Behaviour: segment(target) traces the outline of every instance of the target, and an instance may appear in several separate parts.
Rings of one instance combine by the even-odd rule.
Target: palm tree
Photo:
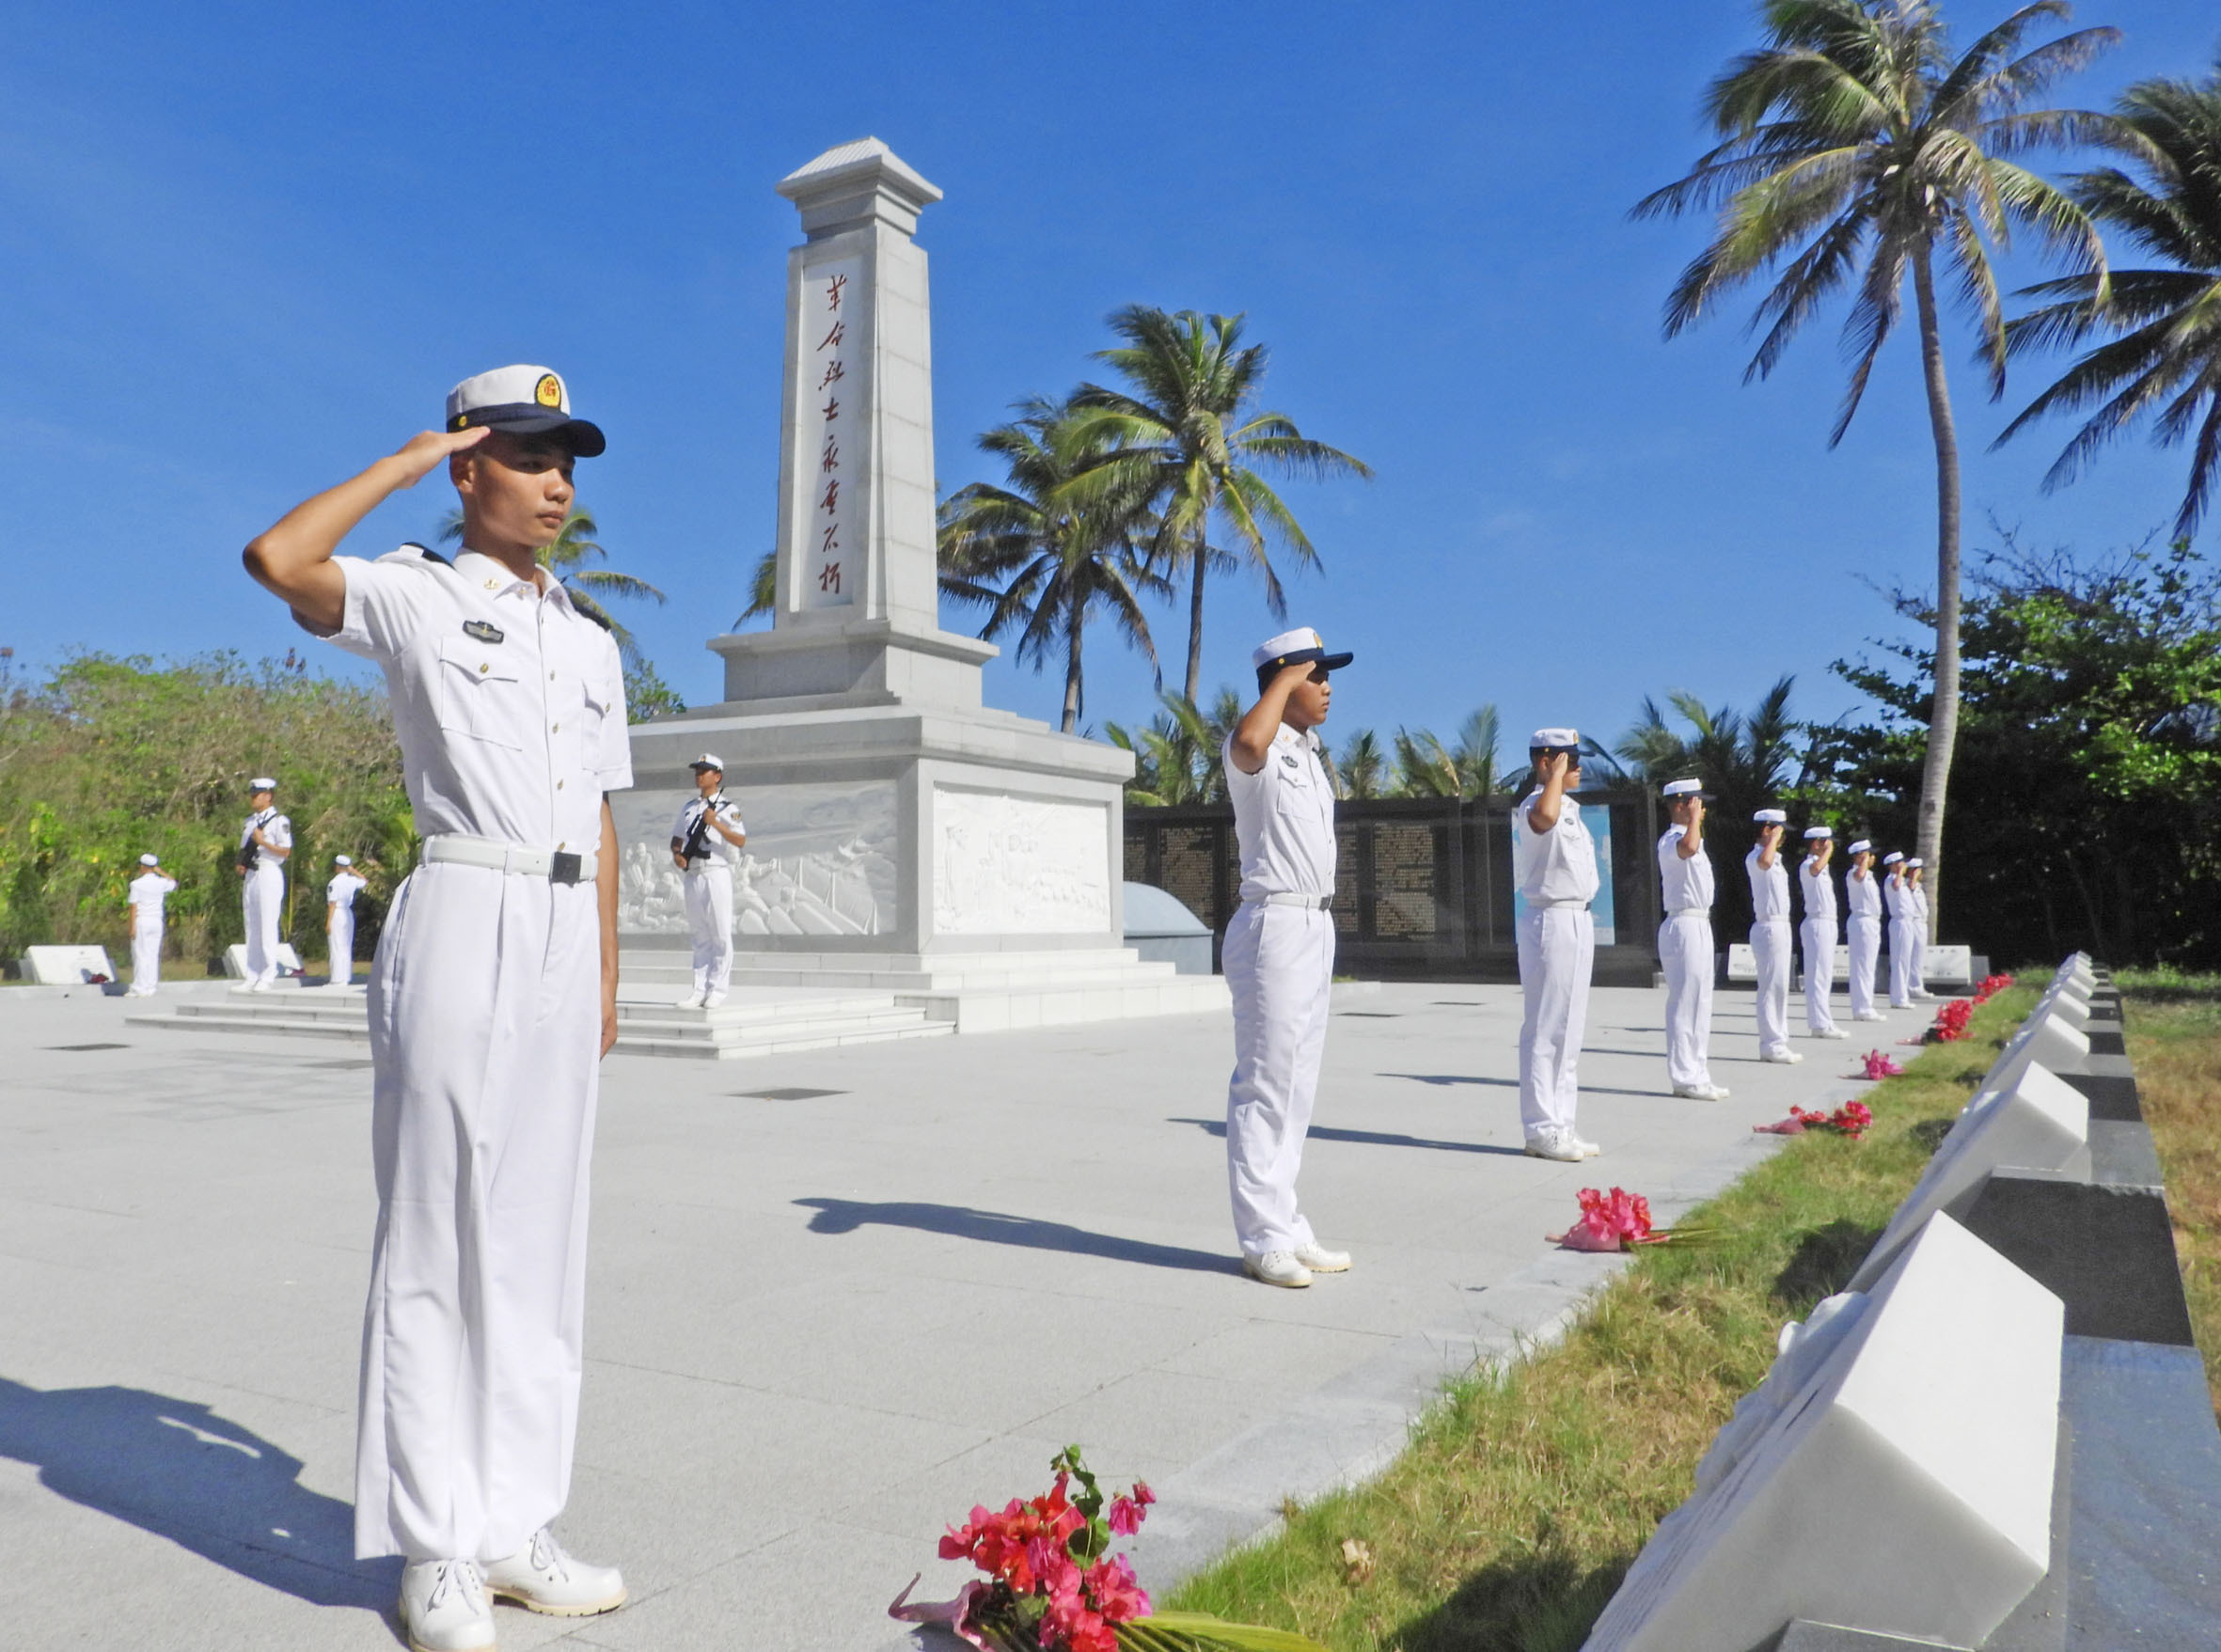
[[[1394,739],[1397,795],[1409,796],[1477,798],[1491,796],[1506,789],[1506,779],[1499,766],[1500,717],[1495,704],[1487,702],[1469,715],[1461,725],[1456,747],[1447,747],[1430,729],[1398,730]]]
[[[1083,705],[1082,643],[1087,621],[1099,610],[1157,667],[1156,650],[1138,597],[1166,590],[1164,581],[1150,569],[1135,537],[1151,531],[1137,487],[1101,492],[1080,504],[1065,489],[1076,471],[1101,451],[1101,433],[1073,417],[1070,404],[1034,396],[1017,404],[1020,417],[978,437],[980,448],[1003,460],[1010,486],[974,483],[956,491],[941,506],[937,550],[943,594],[990,610],[979,635],[986,640],[1016,630],[1017,657],[1038,667],[1053,653],[1062,653],[1065,673],[1062,731],[1075,733]]]
[[[2108,288],[2083,274],[2029,287],[2021,295],[2058,299],[2008,323],[2008,351],[2078,343],[2102,326],[2119,335],[2084,356],[2008,426],[2000,444],[2040,415],[2100,403],[2044,479],[2047,491],[2071,480],[2105,442],[2149,413],[2158,413],[2152,434],[2158,446],[2171,446],[2197,429],[2187,487],[2173,527],[2183,540],[2193,537],[2221,473],[2221,61],[2204,83],[2161,78],[2136,83],[2116,104],[2117,130],[2102,139],[2130,154],[2144,175],[2141,181],[2113,166],[2072,176],[2069,190],[2092,216],[2177,267],[2111,272]]]
[[[1919,811],[1918,846],[1932,870],[1938,865],[1959,710],[1961,574],[1959,450],[1945,367],[1936,282],[1940,260],[1977,316],[1993,396],[2003,394],[2007,336],[1988,248],[2008,245],[2018,224],[2080,265],[2102,299],[2106,288],[2103,248],[2087,214],[2062,192],[2008,158],[2039,147],[2072,142],[2104,128],[2103,116],[2023,108],[2037,92],[2118,40],[2118,30],[2087,28],[2022,51],[2033,26],[2070,16],[2067,0],[2024,5],[1954,59],[1941,14],[1931,0],[1765,0],[1766,45],[1736,59],[1709,87],[1706,113],[1724,142],[1701,157],[1688,176],[1637,203],[1637,218],[1720,206],[1716,238],[1682,273],[1665,307],[1668,338],[1693,324],[1731,291],[1787,263],[1753,318],[1766,329],[1744,382],[1769,375],[1795,335],[1830,294],[1857,284],[1842,336],[1853,368],[1829,445],[1839,442],[1860,403],[1877,355],[1899,320],[1904,284],[1911,278],[1937,472],[1938,559],[1934,691]],[[1931,874],[1931,925],[1941,906]]]
[[[1371,730],[1360,730],[1353,732],[1346,742],[1334,766],[1341,783],[1340,795],[1351,799],[1371,799],[1385,795],[1389,780],[1387,761],[1376,733]]]
[[[1137,773],[1126,791],[1126,802],[1144,807],[1165,807],[1218,801],[1224,794],[1217,758],[1223,739],[1214,739],[1210,723],[1189,698],[1166,691],[1159,695],[1164,708],[1149,726],[1131,733],[1115,722],[1106,722],[1105,731],[1111,743],[1136,754]]]
[[[595,540],[599,527],[591,512],[574,508],[567,515],[556,540],[537,552],[538,562],[555,574],[566,590],[575,606],[606,624],[619,644],[628,666],[638,660],[634,635],[609,613],[601,600],[608,597],[645,598],[662,606],[668,599],[663,591],[633,574],[582,565],[606,559],[606,550]],[[442,543],[461,543],[465,529],[463,511],[457,506],[443,518],[438,536]]]
[[[1646,696],[1637,720],[1612,748],[1627,766],[1614,765],[1630,781],[1654,786],[1676,778],[1698,777],[1716,796],[1724,811],[1740,820],[1773,800],[1789,781],[1788,767],[1794,755],[1791,737],[1797,726],[1788,714],[1794,678],[1785,674],[1747,715],[1727,707],[1709,708],[1686,690],[1668,693],[1667,701],[1689,725],[1689,735],[1675,732],[1656,700]]]
[[[735,631],[750,619],[773,614],[777,606],[777,549],[776,544],[762,555],[751,577],[750,590],[750,605],[734,620],[732,627]]]
[[[1268,359],[1264,345],[1240,346],[1243,319],[1128,306],[1112,314],[1108,324],[1126,343],[1095,354],[1126,380],[1126,391],[1084,385],[1073,399],[1074,409],[1101,445],[1100,457],[1068,487],[1075,502],[1139,491],[1158,514],[1151,558],[1166,573],[1187,572],[1190,579],[1189,629],[1185,695],[1192,703],[1200,694],[1205,575],[1215,565],[1222,571],[1245,559],[1260,574],[1271,613],[1285,616],[1284,592],[1268,554],[1268,540],[1284,543],[1300,566],[1317,566],[1318,555],[1294,515],[1260,471],[1311,478],[1372,475],[1366,464],[1337,448],[1304,438],[1287,415],[1253,408]],[[1221,557],[1207,543],[1213,518],[1231,531],[1234,554]]]

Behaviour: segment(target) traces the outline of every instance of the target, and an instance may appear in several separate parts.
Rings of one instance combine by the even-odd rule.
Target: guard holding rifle
[[[246,965],[245,991],[273,991],[279,968],[279,925],[285,892],[284,863],[293,848],[289,818],[276,810],[274,800],[276,779],[264,777],[250,780],[252,812],[244,826],[236,861],[242,880]]]
[[[699,795],[680,811],[669,843],[674,861],[683,873],[685,910],[692,936],[692,991],[678,1003],[681,1008],[715,1008],[726,1001],[732,960],[732,872],[747,840],[738,807],[724,797],[721,789],[723,763],[716,754],[704,753],[690,764]]]
[[[620,1572],[570,1558],[549,1529],[568,1499],[580,1401],[590,1158],[600,1059],[617,1039],[617,847],[607,794],[632,784],[622,669],[616,642],[539,562],[571,509],[574,461],[604,451],[602,432],[573,415],[562,379],[545,369],[520,365],[466,379],[449,394],[446,424],[297,507],[246,547],[245,565],[310,631],[383,667],[423,858],[395,893],[369,982],[368,1015],[374,1072],[372,1146],[379,1207],[364,1334],[354,1504],[357,1556],[402,1555],[401,1618],[412,1652],[474,1652],[495,1644],[492,1597],[567,1617],[614,1610],[627,1598]],[[464,545],[452,563],[412,544],[371,561],[333,553],[377,504],[442,467],[462,499]]]

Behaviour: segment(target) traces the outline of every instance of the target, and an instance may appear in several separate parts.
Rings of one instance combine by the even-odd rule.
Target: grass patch
[[[1978,1011],[1964,1043],[1930,1047],[1867,1094],[1876,1121],[1864,1141],[1816,1134],[1797,1138],[1686,1219],[1719,1232],[1708,1247],[1649,1250],[1606,1288],[1564,1342],[1506,1372],[1456,1383],[1415,1426],[1410,1446],[1378,1480],[1290,1511],[1285,1529],[1268,1542],[1237,1551],[1180,1587],[1166,1605],[1298,1630],[1340,1652],[1564,1652],[1577,1648],[1656,1523],[1689,1495],[1696,1462],[1737,1402],[1765,1377],[1781,1326],[1847,1282],[2035,994],[2016,987]],[[1342,1546],[1352,1538],[1370,1550],[1371,1566],[1347,1563]]]
[[[2115,982],[2123,990],[2126,1047],[2134,1063],[2143,1111],[2158,1147],[2190,1313],[2217,1412],[2221,1412],[2221,975],[2189,975],[2171,970],[2119,970]]]

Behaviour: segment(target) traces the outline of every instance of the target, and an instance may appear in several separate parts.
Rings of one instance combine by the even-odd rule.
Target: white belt
[[[1588,911],[1592,906],[1592,900],[1574,898],[1559,899],[1530,899],[1526,904],[1530,910],[1544,910],[1568,908]]]
[[[1709,906],[1687,906],[1687,907],[1669,909],[1667,916],[1671,918],[1693,917],[1709,918],[1710,910]]]
[[[1331,895],[1290,892],[1272,892],[1244,897],[1244,904],[1265,905],[1323,910],[1331,906]]]
[[[592,883],[598,871],[597,857],[592,851],[575,852],[534,848],[465,834],[435,834],[423,840],[421,858],[425,863],[447,862],[490,869],[521,875],[544,876],[557,883]]]

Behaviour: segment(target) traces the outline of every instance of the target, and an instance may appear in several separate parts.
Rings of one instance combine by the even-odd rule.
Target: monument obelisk
[[[788,261],[774,625],[709,640],[724,663],[726,700],[633,730],[637,790],[615,798],[623,847],[620,924],[629,949],[673,948],[685,928],[667,842],[696,754],[714,750],[747,822],[748,844],[735,885],[736,984],[867,984],[924,991],[997,981],[1068,985],[1065,1020],[1223,1003],[1222,984],[1184,976],[1176,988],[1122,947],[1122,785],[1131,773],[1131,754],[982,705],[981,667],[1000,651],[938,626],[927,263],[913,238],[921,212],[942,195],[876,138],[828,149],[777,186],[798,209],[805,238]]]

